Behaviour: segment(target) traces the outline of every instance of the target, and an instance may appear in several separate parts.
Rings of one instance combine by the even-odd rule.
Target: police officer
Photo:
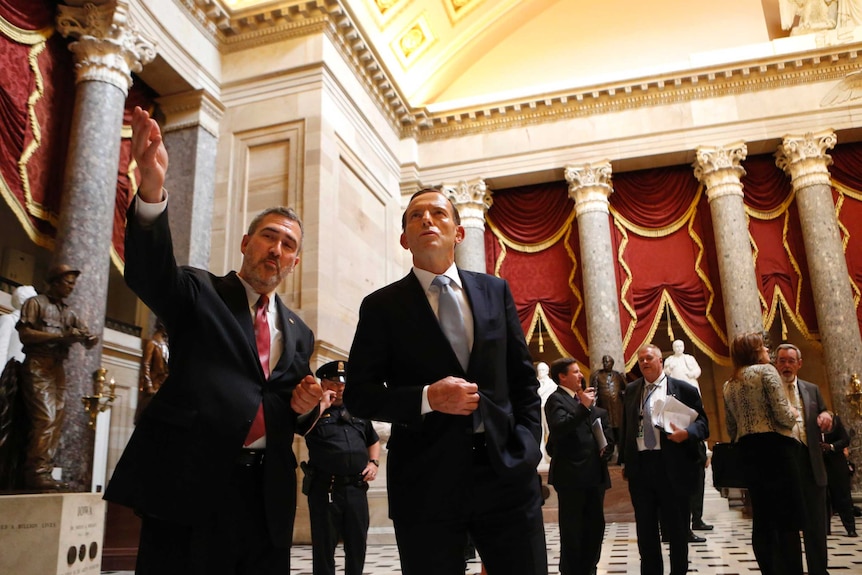
[[[305,435],[309,453],[309,462],[302,465],[306,475],[302,491],[308,496],[313,550],[313,575],[335,575],[334,553],[340,535],[344,542],[346,575],[362,575],[366,553],[366,538],[369,525],[369,514],[367,498],[368,483],[376,478],[379,466],[380,442],[370,420],[361,419],[351,416],[343,404],[342,395],[345,387],[347,362],[335,361],[323,365],[316,372],[324,392],[320,405],[321,414],[312,428]]]

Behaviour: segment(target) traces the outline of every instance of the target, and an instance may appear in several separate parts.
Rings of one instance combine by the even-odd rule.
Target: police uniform
[[[305,435],[310,461],[302,466],[307,476],[302,491],[308,495],[313,551],[313,574],[318,575],[335,575],[334,552],[340,535],[344,542],[346,575],[361,575],[366,555],[366,538],[369,525],[369,515],[367,497],[368,484],[361,476],[369,462],[369,447],[380,440],[370,421],[351,416],[344,406],[332,406],[324,411],[312,429]],[[324,365],[315,372],[318,378],[345,383],[346,362],[336,361]]]

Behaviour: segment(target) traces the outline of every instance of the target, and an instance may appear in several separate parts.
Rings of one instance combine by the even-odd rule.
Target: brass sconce
[[[82,397],[82,402],[85,410],[89,415],[89,420],[88,424],[91,429],[95,429],[98,414],[107,410],[113,403],[116,398],[115,388],[116,386],[115,380],[111,378],[108,384],[108,394],[103,394],[105,386],[107,369],[103,368],[99,368],[93,374],[93,395]]]
[[[851,376],[849,384],[849,390],[846,395],[848,402],[855,412],[857,416],[862,416],[862,383],[859,378],[858,374],[854,373]]]

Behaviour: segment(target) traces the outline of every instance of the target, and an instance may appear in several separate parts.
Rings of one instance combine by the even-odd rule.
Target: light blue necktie
[[[466,371],[468,366],[470,353],[463,316],[458,300],[449,286],[451,280],[447,276],[437,275],[431,284],[438,286],[440,290],[438,306],[438,320],[442,329],[455,353],[462,367]]]
[[[656,386],[652,384],[646,385],[646,398],[643,407],[643,421],[644,445],[647,450],[652,450],[656,448],[656,442],[654,426],[649,402],[649,398]]]

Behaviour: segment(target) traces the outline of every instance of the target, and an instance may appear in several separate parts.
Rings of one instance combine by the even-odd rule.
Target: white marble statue
[[[834,29],[836,25],[835,13],[834,0],[779,0],[779,9],[782,29],[791,31],[791,35],[805,34],[813,32]],[[798,21],[795,20],[798,15]]]
[[[549,376],[549,366],[544,362],[539,362],[536,367],[538,381],[540,385],[538,391],[541,401],[541,416],[543,432],[543,436],[540,445],[543,456],[543,462],[549,461],[550,459],[546,451],[546,442],[548,437],[549,431],[544,408],[548,397],[557,389],[557,385]]]
[[[701,369],[697,361],[692,355],[684,353],[684,342],[678,339],[672,342],[673,354],[664,359],[664,371],[668,376],[688,382],[695,386],[699,390],[699,385],[697,380],[701,374]]]
[[[0,371],[2,371],[6,364],[11,359],[16,359],[22,363],[24,359],[23,348],[17,331],[15,326],[20,317],[20,310],[26,300],[37,295],[35,287],[26,285],[17,287],[12,293],[11,304],[13,309],[11,313],[0,316]]]
[[[850,28],[862,25],[862,0],[838,0],[837,19],[837,28]]]

